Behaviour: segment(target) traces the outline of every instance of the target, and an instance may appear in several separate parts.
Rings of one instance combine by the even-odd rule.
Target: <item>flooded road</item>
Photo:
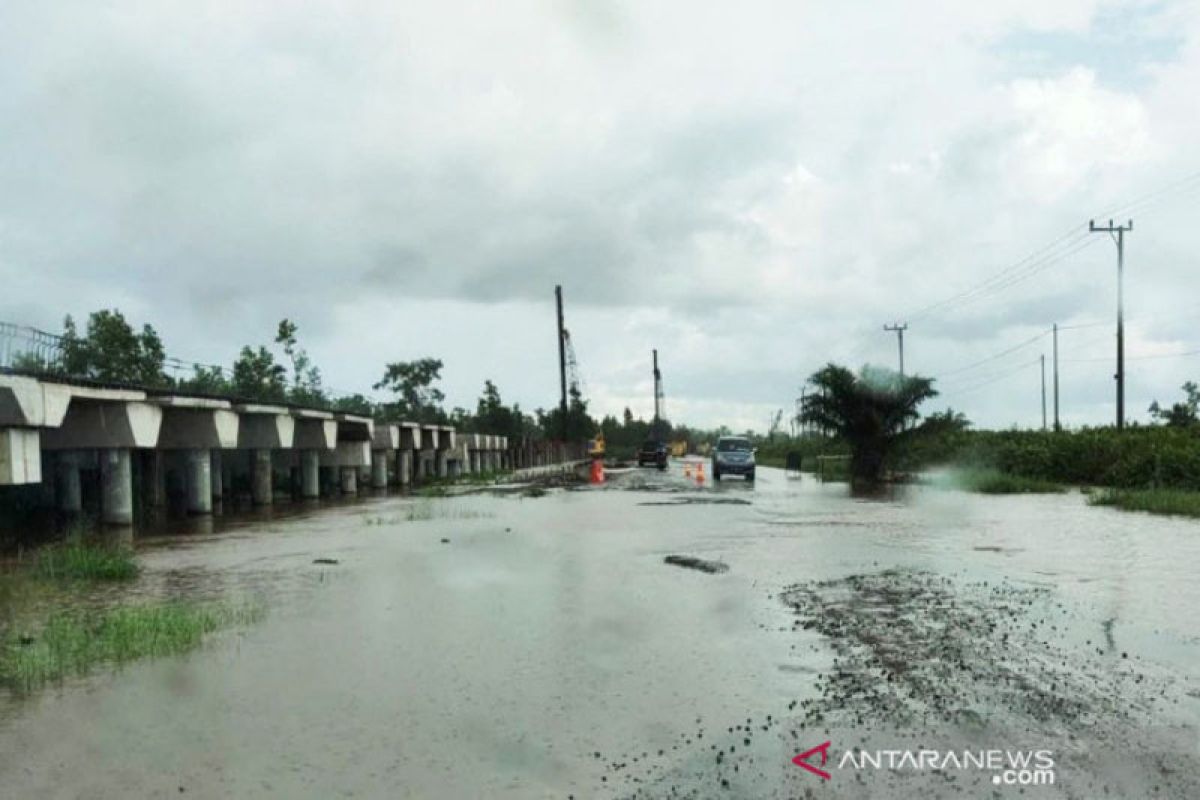
[[[388,497],[228,523],[138,541],[143,574],[133,586],[107,591],[145,598],[249,599],[266,604],[267,617],[252,627],[215,636],[199,651],[95,674],[24,698],[0,697],[0,783],[5,797],[655,797],[932,796],[1196,796],[1200,713],[1200,523],[1088,507],[1081,495],[994,497],[921,487],[874,499],[851,499],[844,488],[761,468],[756,485],[735,480],[697,487],[675,463],[666,475],[648,469],[617,474],[603,487],[443,498]],[[930,749],[1051,750],[1056,774],[1053,786],[996,786],[992,769],[850,769],[838,763],[849,749]],[[794,756],[829,740],[828,780],[791,762]]]

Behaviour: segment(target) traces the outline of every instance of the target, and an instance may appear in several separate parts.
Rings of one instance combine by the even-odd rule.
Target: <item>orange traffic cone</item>
[[[605,482],[605,479],[602,460],[598,459],[594,459],[591,466],[590,481],[591,484],[600,484]]]
[[[705,481],[703,462],[699,462],[697,465],[696,480],[698,484],[703,484]]]

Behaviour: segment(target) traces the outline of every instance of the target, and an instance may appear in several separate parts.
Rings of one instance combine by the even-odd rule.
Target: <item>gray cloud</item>
[[[194,359],[228,360],[241,344],[268,341],[279,317],[292,317],[335,385],[369,383],[387,358],[452,353],[452,404],[468,405],[486,373],[528,408],[553,402],[553,347],[542,353],[548,298],[555,283],[567,286],[571,325],[591,389],[608,410],[645,402],[643,354],[655,345],[671,354],[673,396],[712,425],[743,413],[735,427],[762,423],[763,408],[790,404],[798,379],[831,358],[892,363],[894,343],[880,324],[969,287],[1095,213],[1200,168],[1191,154],[1200,119],[1180,101],[1200,77],[1195,8],[1171,3],[1139,19],[1139,46],[1125,53],[1140,80],[1120,83],[1075,44],[1105,38],[1122,19],[1089,0],[1052,4],[1022,0],[1003,7],[812,7],[752,3],[735,14],[694,4],[516,3],[501,9],[418,3],[312,7],[123,3],[110,6],[8,3],[0,15],[0,256],[0,317],[44,326],[110,304],[161,328],[172,350]],[[948,308],[913,326],[913,362],[931,373],[1006,348],[1030,326],[1112,314],[1111,253],[1097,246],[975,305]],[[1185,233],[1194,197],[1182,195],[1140,213],[1130,307],[1171,310],[1143,329],[1148,342],[1189,336],[1177,287],[1190,271],[1195,246]],[[1188,366],[1148,370],[1145,392],[1167,393]],[[985,421],[1011,422],[1009,408],[982,393],[970,410]],[[1104,388],[1086,385],[1087,407],[1103,407]],[[498,335],[525,349],[504,351]]]

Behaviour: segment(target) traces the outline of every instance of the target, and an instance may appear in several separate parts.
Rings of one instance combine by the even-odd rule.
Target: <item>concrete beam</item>
[[[238,449],[273,449],[293,447],[295,432],[295,419],[285,407],[254,404],[247,404],[233,407],[240,415],[237,443]]]
[[[439,440],[440,426],[434,425],[421,425],[421,444],[419,449],[426,450],[433,450],[439,448]]]
[[[380,423],[375,425],[372,440],[372,449],[388,451],[399,449],[401,440],[400,430],[400,426],[397,424]]]
[[[331,419],[320,419],[300,418],[295,421],[295,431],[293,445],[296,449],[330,450],[334,449],[338,440],[339,426],[338,421]]]
[[[22,376],[0,375],[0,426],[58,427],[61,423],[70,399],[69,387],[58,384],[46,384],[36,379]]]
[[[0,426],[45,427],[57,427],[62,424],[72,398],[113,402],[146,400],[145,392],[133,390],[106,389],[51,382],[24,376],[0,375]]]
[[[409,422],[399,422],[400,434],[400,448],[407,450],[419,450],[422,446],[421,426],[417,423]]]
[[[13,485],[36,484],[42,481],[40,436],[38,430],[33,428],[0,428],[0,485]]]
[[[339,413],[334,416],[339,423],[338,436],[339,441],[370,441],[373,436],[375,424],[373,419],[351,414]]]
[[[163,418],[157,446],[161,449],[232,449],[238,446],[240,422],[240,416],[232,410],[229,403],[222,401],[206,401],[206,405],[175,402],[192,398],[155,398],[151,402],[163,408]]]
[[[336,448],[331,451],[320,451],[320,465],[328,467],[369,467],[371,463],[371,441],[362,441],[338,442]]]
[[[153,448],[157,445],[163,417],[162,407],[148,403],[131,401],[97,402],[77,396],[73,396],[60,426],[56,428],[46,428],[42,435],[41,445],[44,450]]]

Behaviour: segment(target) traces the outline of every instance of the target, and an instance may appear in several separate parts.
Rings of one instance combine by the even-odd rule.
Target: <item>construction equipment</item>
[[[651,430],[653,435],[659,438],[664,438],[662,419],[663,415],[664,396],[661,372],[658,365],[658,358],[657,349],[652,350],[653,358],[654,400],[654,416]]]

